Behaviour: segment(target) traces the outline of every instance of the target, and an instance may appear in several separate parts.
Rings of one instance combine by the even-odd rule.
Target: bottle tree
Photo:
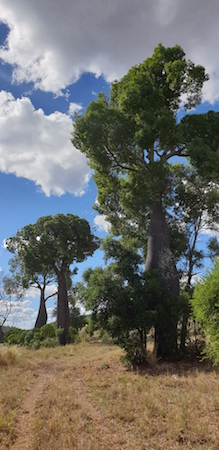
[[[171,249],[169,232],[164,201],[169,181],[169,162],[174,157],[187,156],[187,148],[184,141],[182,128],[177,117],[183,101],[185,111],[194,108],[201,100],[201,92],[203,84],[208,78],[203,67],[195,65],[185,57],[183,50],[178,46],[166,48],[160,44],[155,49],[153,55],[137,66],[132,67],[122,79],[111,84],[110,100],[103,94],[99,95],[98,100],[89,105],[84,115],[75,117],[73,144],[87,156],[90,165],[94,171],[94,177],[98,190],[98,201],[97,208],[100,213],[105,214],[117,233],[121,233],[120,224],[128,211],[129,219],[135,221],[145,216],[145,227],[148,222],[145,271],[156,271],[160,282],[160,286],[168,291],[170,300],[169,317],[165,324],[156,330],[158,354],[163,355],[173,354],[177,347],[177,330],[175,313],[171,320],[172,302],[179,294],[179,279]]]
[[[48,272],[46,273],[54,274],[56,278],[58,286],[57,317],[57,327],[63,329],[63,333],[59,336],[60,344],[65,345],[68,341],[69,317],[68,294],[68,282],[71,265],[76,262],[81,262],[94,253],[98,246],[97,240],[91,232],[89,224],[86,220],[71,214],[64,215],[60,214],[53,216],[47,216],[39,218],[35,224],[31,224],[26,226],[22,229],[13,237],[9,238],[6,242],[8,250],[16,254],[24,263],[25,267],[29,267],[30,275],[38,274],[42,274],[42,268]]]
[[[48,267],[48,266],[43,263],[42,259],[42,255],[38,253],[39,247],[35,247],[35,251],[30,253],[30,258],[28,258],[28,252],[30,251],[31,247],[23,243],[21,252],[21,247],[16,249],[16,253],[14,257],[9,260],[10,272],[10,276],[4,278],[4,283],[11,295],[17,295],[19,289],[21,293],[19,297],[23,296],[25,291],[31,288],[39,290],[40,294],[40,300],[38,312],[35,324],[35,328],[39,328],[43,326],[47,323],[47,318],[48,318],[46,306],[46,301],[50,298],[57,295],[56,280],[54,275]],[[14,241],[8,240],[9,249],[13,252],[16,247],[14,245]],[[46,290],[49,285],[54,287],[53,292],[46,296]],[[18,240],[20,241],[20,231],[16,235]]]

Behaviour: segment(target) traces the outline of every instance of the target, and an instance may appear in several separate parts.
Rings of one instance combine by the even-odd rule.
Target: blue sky
[[[219,29],[218,25],[219,1],[189,0],[134,0],[68,0],[58,1],[0,0],[0,198],[1,221],[0,228],[0,268],[7,274],[10,255],[3,247],[4,239],[13,235],[22,227],[37,220],[41,216],[60,213],[71,213],[86,218],[101,238],[106,235],[106,222],[92,209],[97,193],[91,173],[84,156],[74,149],[70,141],[72,129],[72,118],[75,111],[83,112],[88,104],[96,98],[98,92],[109,92],[110,82],[126,73],[131,66],[139,63],[152,54],[154,47],[160,42],[167,46],[181,45],[189,59],[205,66],[210,78],[203,91],[203,103],[197,111],[201,112],[210,109],[219,110],[219,62],[218,53]],[[33,326],[39,301],[28,295],[18,309],[18,326],[29,327]],[[93,258],[82,265],[79,274],[87,266],[101,264],[101,255],[98,251]],[[52,300],[48,305],[50,311],[53,306]]]

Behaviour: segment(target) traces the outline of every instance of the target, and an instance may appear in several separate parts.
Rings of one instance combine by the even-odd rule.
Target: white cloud
[[[206,226],[204,226],[201,230],[201,234],[210,235],[208,236],[215,237],[219,237],[219,225],[216,230],[216,226],[214,229],[212,229]]]
[[[83,109],[82,106],[73,102],[72,101],[69,105],[69,111],[68,111],[71,116],[73,116],[75,112],[81,111]]]
[[[5,239],[7,238],[3,239],[2,244],[2,248],[7,249],[6,240],[8,239]]]
[[[92,72],[97,75],[103,74],[108,81],[119,78],[133,65],[137,64],[152,54],[154,48],[160,41],[166,46],[181,45],[189,58],[200,64],[204,65],[211,76],[211,80],[206,84],[204,99],[212,102],[219,97],[219,62],[216,56],[218,52],[219,29],[218,25],[219,7],[218,0],[207,2],[203,0],[153,0],[104,0],[68,0],[48,2],[41,0],[36,2],[27,0],[0,0],[0,17],[10,28],[7,43],[0,51],[0,57],[6,62],[13,65],[13,78],[15,82],[33,81],[35,86],[43,90],[58,93],[77,79],[84,72]]]
[[[97,215],[94,219],[94,223],[98,230],[98,231],[103,232],[109,232],[111,227],[111,224],[106,220],[106,216],[104,215]]]
[[[16,301],[12,301],[12,306],[11,311],[7,320],[5,323],[6,326],[13,326],[18,327],[22,329],[30,329],[34,328],[38,312],[37,309],[33,309],[32,304],[30,300],[22,300],[18,301],[14,300]],[[55,319],[53,316],[53,312],[54,308],[49,306],[47,309],[47,323],[53,323]],[[4,311],[4,305],[0,304],[0,313]]]
[[[40,299],[40,291],[38,288],[32,287],[26,291],[25,294],[25,298],[38,299]],[[49,285],[47,286],[46,287],[45,294],[45,298],[46,298],[54,294],[54,292],[57,292],[57,285]],[[56,296],[54,296],[54,299],[56,299]]]
[[[22,301],[13,301],[12,304],[12,308],[9,316],[6,322],[5,321],[5,325],[10,326],[15,326],[20,328],[25,329],[33,328],[34,326],[37,315],[37,311],[33,311],[35,310],[31,307],[31,302],[28,300],[24,300]]]
[[[211,218],[209,217],[207,213],[204,213],[202,219],[201,234],[210,235],[208,236],[215,237],[219,237],[219,225],[217,222],[213,222]]]
[[[0,171],[7,173],[13,173],[31,180],[44,191],[44,193],[48,196],[52,193],[59,196],[67,192],[77,195],[82,195],[90,179],[90,172],[84,155],[72,146],[70,139],[72,131],[72,120],[68,115],[57,112],[46,116],[42,109],[35,110],[29,98],[24,97],[20,99],[15,99],[9,92],[1,91],[0,94]]]

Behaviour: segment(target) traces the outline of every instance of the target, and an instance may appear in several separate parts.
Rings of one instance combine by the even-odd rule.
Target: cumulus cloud
[[[72,101],[69,105],[69,111],[68,111],[71,116],[73,116],[75,112],[79,112],[80,111],[83,109],[82,106],[73,102]]]
[[[11,326],[15,326],[19,327],[23,329],[33,328],[37,316],[37,312],[31,307],[31,302],[28,300],[20,301],[22,300],[16,301],[16,300],[11,302],[11,311],[7,320],[4,325]],[[0,310],[5,307],[3,303],[1,306],[0,304]]]
[[[218,52],[219,29],[218,25],[219,5],[218,0],[207,2],[203,0],[153,0],[104,0],[68,0],[48,2],[41,0],[36,2],[27,0],[0,0],[0,19],[8,25],[10,30],[6,44],[0,50],[0,58],[13,66],[13,78],[14,82],[32,81],[41,90],[58,93],[67,86],[78,79],[82,72],[91,72],[97,75],[103,74],[108,81],[121,77],[133,65],[137,64],[152,54],[154,48],[160,41],[165,45],[171,46],[177,43],[183,47],[188,57],[198,63],[204,65],[211,76],[211,80],[206,84],[204,99],[212,102],[219,97],[219,62],[216,56]]]
[[[111,227],[111,224],[106,220],[106,216],[104,215],[97,215],[94,219],[94,223],[98,230],[98,231],[103,232],[109,232]]]
[[[31,287],[31,288],[26,291],[25,294],[25,298],[38,299],[40,298],[40,292],[38,288]],[[45,298],[52,296],[56,291],[57,293],[57,285],[47,285],[45,291]],[[56,296],[54,296],[54,301],[56,298]]]
[[[83,194],[90,178],[90,171],[85,156],[72,146],[70,139],[72,131],[72,121],[69,115],[58,112],[46,116],[42,109],[35,110],[29,98],[24,97],[16,100],[9,92],[1,91],[0,94],[0,171],[7,173],[13,173],[33,181],[46,195],[55,194],[59,196],[67,192],[78,196]]]

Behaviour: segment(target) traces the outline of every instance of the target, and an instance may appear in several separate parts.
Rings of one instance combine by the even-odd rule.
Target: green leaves
[[[66,271],[73,262],[82,262],[86,257],[91,256],[98,247],[98,242],[94,235],[91,233],[89,224],[86,220],[70,214],[64,215],[58,213],[55,217],[47,216],[39,218],[35,224],[28,225],[18,232],[14,237],[7,239],[8,250],[17,254],[21,263],[22,269],[28,276],[33,278],[39,275],[47,275],[54,272],[55,269]]]
[[[182,119],[181,126],[184,136],[185,145],[187,146],[188,155],[202,177],[206,179],[207,181],[218,182],[219,178],[219,112],[210,111],[205,114],[199,114],[187,115]]]
[[[206,348],[205,353],[208,357],[212,358],[215,364],[219,363],[219,294],[219,262],[216,261],[213,268],[207,272],[203,280],[195,287],[194,294],[192,302],[193,309],[196,320],[201,324],[205,332],[208,339]]]

